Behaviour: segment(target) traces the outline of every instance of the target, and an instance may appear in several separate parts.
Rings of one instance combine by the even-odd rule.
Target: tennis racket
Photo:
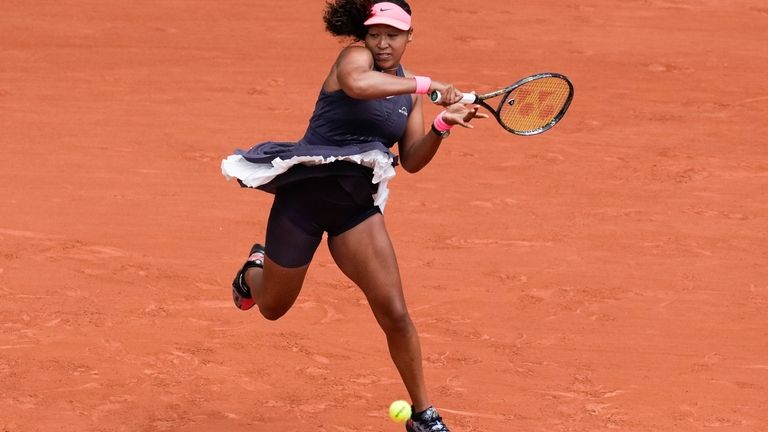
[[[465,93],[460,103],[468,104],[472,103],[479,104],[493,113],[500,125],[513,134],[527,136],[539,134],[548,130],[560,121],[569,107],[574,94],[573,85],[567,77],[556,73],[539,73],[522,79],[507,87],[485,94]],[[431,102],[438,103],[443,99],[439,91],[433,91],[430,96]],[[487,101],[500,96],[498,104],[494,109]]]

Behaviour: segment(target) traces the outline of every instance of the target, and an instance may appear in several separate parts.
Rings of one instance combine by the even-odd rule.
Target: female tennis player
[[[407,172],[415,173],[428,164],[455,124],[469,129],[472,118],[488,118],[475,106],[458,104],[462,94],[454,86],[412,74],[401,65],[401,60],[413,34],[410,5],[404,0],[375,3],[371,0],[336,0],[327,2],[324,17],[327,31],[338,37],[349,38],[354,42],[342,49],[324,81],[305,135],[297,143],[265,142],[245,151],[238,151],[222,162],[222,171],[226,178],[236,178],[242,186],[256,188],[275,194],[267,225],[265,246],[254,244],[247,260],[234,277],[232,293],[236,306],[245,311],[255,305],[268,320],[277,320],[291,308],[300,292],[309,265],[324,233],[328,233],[327,245],[339,269],[363,290],[378,323],[385,333],[391,357],[412,400],[413,414],[405,428],[411,432],[433,432],[448,431],[436,409],[430,404],[424,380],[419,337],[406,307],[397,262],[382,213],[388,194],[387,183],[393,176],[397,160]],[[421,95],[438,89],[444,96],[446,109],[436,117],[428,131],[424,132]],[[398,158],[389,150],[396,142],[398,146]]]

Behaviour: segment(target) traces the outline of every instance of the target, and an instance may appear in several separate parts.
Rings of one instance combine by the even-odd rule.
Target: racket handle
[[[475,103],[477,99],[477,95],[473,93],[463,93],[463,98],[457,103],[467,104]],[[442,94],[437,89],[430,94],[430,99],[433,103],[437,104],[442,101]]]

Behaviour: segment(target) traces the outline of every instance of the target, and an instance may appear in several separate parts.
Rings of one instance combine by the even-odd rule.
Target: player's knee
[[[379,323],[384,332],[388,334],[394,334],[401,335],[410,332],[414,327],[409,314],[406,309],[397,309],[399,310],[389,311],[379,319]]]
[[[265,305],[258,308],[263,317],[271,321],[275,321],[279,319],[286,314],[289,308],[281,307],[269,306]]]

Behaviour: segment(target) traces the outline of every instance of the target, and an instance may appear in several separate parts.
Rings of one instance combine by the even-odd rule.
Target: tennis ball
[[[395,400],[389,407],[389,415],[390,419],[394,421],[399,423],[403,423],[407,421],[411,416],[411,405],[407,401],[403,400]]]

